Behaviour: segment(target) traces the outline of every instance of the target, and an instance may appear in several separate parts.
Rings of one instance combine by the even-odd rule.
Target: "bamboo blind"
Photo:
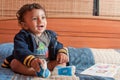
[[[78,17],[82,15],[92,15],[93,13],[92,14],[93,10],[93,0],[0,0],[0,19],[11,19],[16,18],[15,15],[18,9],[23,5],[27,3],[34,3],[32,2],[40,3],[44,8],[45,6],[45,8],[47,12],[47,16],[50,17],[72,17],[76,16]]]
[[[101,16],[105,16],[116,17],[120,17],[120,0],[98,0],[100,1],[99,4],[100,5],[99,8],[99,15]]]

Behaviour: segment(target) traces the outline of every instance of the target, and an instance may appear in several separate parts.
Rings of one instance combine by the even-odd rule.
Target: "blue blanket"
[[[80,80],[115,80],[112,78],[105,77],[93,76],[89,76],[80,74],[80,73],[91,66],[95,64],[94,58],[91,50],[89,49],[91,48],[80,48],[68,47],[69,54],[69,58],[70,62],[69,60],[69,65],[73,65],[76,66],[76,75],[79,76]]]
[[[75,65],[76,67],[76,73],[75,73],[80,79],[81,80],[115,80],[111,78],[109,78],[94,76],[81,75],[80,73],[84,70],[95,64],[94,58],[91,50],[89,49],[91,48],[80,48],[68,47],[69,57],[69,65]],[[5,58],[6,56],[7,58],[7,56],[12,54],[13,47],[13,43],[8,43],[4,44],[0,44],[0,66],[1,64]],[[7,69],[0,67],[0,80],[12,80],[10,79],[15,80],[17,80],[12,78],[14,78],[13,75],[15,76],[14,72],[13,72],[9,69]],[[28,80],[28,79],[31,80],[31,76],[30,78],[25,79]]]

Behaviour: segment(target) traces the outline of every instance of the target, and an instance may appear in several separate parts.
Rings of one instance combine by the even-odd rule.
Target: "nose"
[[[42,19],[40,18],[38,18],[37,22],[40,23],[42,22]]]

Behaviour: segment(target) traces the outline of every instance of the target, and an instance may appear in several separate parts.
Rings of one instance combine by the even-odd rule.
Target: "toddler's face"
[[[34,9],[31,11],[27,11],[24,16],[24,21],[25,25],[24,23],[24,29],[28,30],[34,34],[37,35],[41,35],[42,32],[46,29],[47,23],[45,12],[41,9]]]

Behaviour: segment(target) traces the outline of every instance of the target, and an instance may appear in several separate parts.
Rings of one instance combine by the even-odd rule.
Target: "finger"
[[[65,62],[69,62],[69,58],[67,56],[67,61]]]
[[[57,56],[57,61],[59,61],[59,56]]]
[[[40,72],[40,66],[41,65],[37,64],[36,71],[39,72]]]
[[[63,57],[62,60],[63,58],[62,63],[66,63],[67,59],[66,55],[65,57],[64,55]]]
[[[67,62],[67,57],[65,55],[63,62]]]
[[[66,56],[65,61],[66,62],[68,62],[69,61],[68,56]]]
[[[59,63],[63,63],[64,59],[64,55],[63,58],[61,55],[60,58]]]
[[[35,69],[37,73],[38,71],[39,73],[40,69],[39,64],[38,66],[37,64]]]
[[[62,59],[61,63],[66,63],[68,60],[69,59],[65,56],[64,56],[60,59]]]
[[[43,64],[43,60],[41,59],[37,59],[37,61],[39,64],[39,65]]]
[[[35,68],[34,68],[38,73],[40,70],[40,65],[38,61],[38,59],[36,59],[35,64]]]
[[[64,55],[66,56],[63,56],[63,63],[69,62],[68,61],[68,56]]]

